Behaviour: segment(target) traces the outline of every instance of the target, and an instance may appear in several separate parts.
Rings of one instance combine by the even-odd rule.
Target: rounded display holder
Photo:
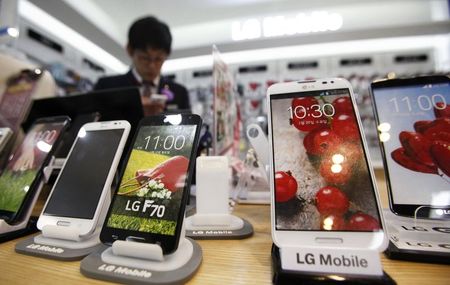
[[[99,239],[100,228],[97,228],[93,234],[85,238],[81,238],[74,231],[55,226],[45,226],[42,231],[42,234],[28,238],[17,243],[15,247],[15,251],[22,254],[59,260],[68,261],[80,260],[87,255],[101,247],[101,243]]]
[[[22,254],[64,261],[71,261],[80,260],[87,255],[102,247],[99,237],[102,225],[106,215],[111,199],[111,191],[108,191],[102,206],[102,209],[96,224],[95,229],[90,235],[80,235],[77,229],[69,227],[54,225],[47,225],[42,228],[41,234],[26,239],[17,243],[15,247],[15,251]]]
[[[345,249],[329,248],[279,248],[273,244],[271,252],[273,284],[281,285],[288,284],[397,284],[387,273],[382,270],[381,263],[378,251],[368,250]]]
[[[231,172],[228,163],[228,158],[224,156],[202,156],[197,158],[196,167],[197,165],[196,179],[197,183],[196,192],[196,214],[185,218],[186,236],[196,239],[242,239],[252,236],[253,232],[253,226],[247,221],[239,217],[229,214],[229,183],[231,176]]]
[[[269,143],[264,131],[262,129],[258,124],[248,124],[246,131],[246,136],[252,147],[248,151],[244,162],[244,166],[239,178],[238,184],[236,187],[235,194],[237,202],[243,204],[270,204],[270,192],[268,171],[269,163]]]
[[[247,238],[253,235],[253,226],[246,220],[230,214],[196,214],[186,218],[186,235],[192,238],[201,240],[202,239],[242,239]]]
[[[182,235],[177,249],[173,254],[164,255],[160,246],[156,244],[150,244],[131,241],[115,241],[111,247],[105,246],[89,255],[82,260],[80,266],[80,270],[83,275],[91,278],[120,283],[127,284],[183,284],[192,278],[197,271],[202,261],[202,250],[198,243],[191,239],[187,238]]]
[[[399,216],[392,213],[389,209],[385,209],[384,212],[389,238],[389,245],[384,254],[391,259],[395,259],[420,262],[424,262],[444,264],[450,264],[450,241],[449,237],[450,231],[450,221],[448,218],[450,215],[450,210],[439,208],[419,207],[416,211],[416,217],[407,217]],[[421,218],[417,217],[429,217],[429,219]]]

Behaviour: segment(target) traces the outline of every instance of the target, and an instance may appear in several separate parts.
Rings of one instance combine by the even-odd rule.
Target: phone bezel
[[[183,224],[185,214],[185,210],[189,193],[188,187],[190,187],[198,144],[202,121],[200,116],[192,114],[173,114],[165,115],[145,117],[140,121],[128,151],[124,165],[124,170],[128,163],[136,139],[142,126],[169,126],[173,124],[163,121],[168,116],[181,116],[182,118],[180,125],[195,125],[196,127],[193,144],[190,156],[188,171],[184,188],[177,220],[175,235],[173,236],[135,231],[108,227],[107,223],[112,210],[116,195],[123,177],[123,171],[122,171],[120,180],[116,188],[101,231],[100,238],[101,241],[106,244],[111,244],[117,240],[133,240],[146,243],[156,243],[160,245],[164,254],[169,254],[173,252],[177,249]]]
[[[390,177],[386,156],[385,148],[383,142],[378,140],[382,156],[386,181],[386,185],[388,192],[389,207],[394,214],[407,217],[428,218],[433,217],[438,220],[439,215],[432,215],[432,211],[443,209],[450,209],[450,205],[442,206],[436,206],[425,204],[395,204],[394,197]],[[370,93],[375,120],[377,127],[380,123],[380,121],[376,104],[374,89],[392,88],[417,86],[431,84],[442,84],[446,83],[450,84],[450,78],[443,75],[434,75],[430,76],[425,76],[410,78],[405,78],[389,79],[372,82],[370,88]],[[411,179],[414,179],[415,175],[411,175]],[[415,211],[420,208],[420,211]]]
[[[46,208],[53,195],[62,173],[67,170],[65,168],[66,164],[70,157],[75,146],[78,141],[78,135],[71,148],[65,162],[64,163],[60,173],[54,184],[47,200],[39,217],[37,224],[38,229],[42,230],[43,226],[50,225],[56,226],[60,223],[64,223],[68,228],[72,228],[78,231],[80,236],[90,235],[94,231],[105,202],[108,191],[111,191],[110,186],[113,180],[126,142],[131,128],[131,125],[126,120],[117,120],[113,121],[93,122],[84,124],[83,127],[86,131],[99,131],[117,129],[124,129],[123,133],[117,148],[100,196],[95,212],[92,219],[87,219],[71,217],[65,217],[46,214]]]
[[[0,210],[0,214],[7,218],[4,220],[10,224],[13,224],[21,220],[21,219],[26,213],[28,209],[29,205],[32,201],[36,191],[37,191],[43,174],[43,170],[49,163],[52,157],[57,146],[60,142],[64,132],[70,124],[71,119],[67,116],[53,116],[51,117],[46,117],[35,120],[34,122],[28,130],[31,130],[38,124],[52,124],[61,122],[63,125],[59,134],[58,137],[53,144],[51,149],[45,158],[41,166],[38,170],[35,177],[30,185],[30,188],[23,199],[19,209],[15,212]],[[25,140],[26,136],[29,135],[29,131],[28,131],[24,139]]]
[[[362,130],[362,126],[351,86],[347,80],[340,78],[328,78],[322,79],[282,83],[278,83],[271,86],[267,92],[268,120],[270,156],[270,178],[271,200],[271,218],[272,238],[275,244],[280,247],[294,246],[317,247],[324,247],[328,246],[342,248],[358,248],[371,249],[381,251],[385,249],[388,244],[386,236],[384,232],[385,227],[378,191],[364,134]],[[357,120],[363,148],[374,192],[374,196],[380,219],[380,224],[381,228],[379,231],[369,232],[345,231],[331,231],[307,230],[303,231],[291,230],[277,230],[275,224],[275,204],[273,142],[272,131],[272,122],[271,99],[270,98],[291,93],[299,94],[297,93],[324,90],[342,89],[343,88],[348,89]]]

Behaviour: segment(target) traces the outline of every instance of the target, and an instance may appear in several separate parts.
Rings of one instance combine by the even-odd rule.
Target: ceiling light
[[[121,61],[80,34],[54,17],[28,1],[21,0],[23,1],[19,1],[19,12],[20,16],[57,38],[61,39],[78,50],[80,52],[84,54],[93,60],[109,68],[113,71],[119,73],[123,73],[127,71],[129,67]]]

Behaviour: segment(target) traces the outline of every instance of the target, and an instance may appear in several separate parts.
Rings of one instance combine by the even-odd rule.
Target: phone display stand
[[[235,190],[236,194],[236,199],[238,203],[245,204],[270,204],[270,188],[268,183],[267,174],[265,168],[258,159],[254,149],[249,149],[246,156],[243,169],[240,174],[239,180]]]
[[[237,193],[237,202],[244,204],[270,204],[270,191],[268,175],[269,159],[269,144],[264,132],[259,125],[255,124],[248,125],[246,134],[249,141],[252,146],[252,148],[248,150],[244,164],[244,168],[240,176],[236,191]]]
[[[25,214],[23,216],[21,220],[16,223],[12,224],[7,223],[4,219],[0,219],[0,242],[10,240],[18,237],[27,235],[33,233],[37,231],[35,219],[30,219],[32,212],[41,191],[45,183],[47,183],[54,169],[53,166],[54,158],[52,158],[49,164],[44,168],[42,177],[32,199]]]
[[[185,224],[186,226],[186,236],[196,239],[241,239],[249,237],[253,234],[253,226],[247,221],[229,213],[229,183],[231,176],[231,171],[228,165],[228,158],[224,156],[199,156],[196,162],[196,179],[197,183],[196,190],[196,214],[186,218]]]
[[[91,278],[127,284],[183,284],[192,278],[197,271],[202,261],[202,250],[198,243],[191,239],[185,237],[183,228],[177,250],[173,253],[164,255],[161,247],[157,244],[152,244],[129,241],[115,241],[111,247],[105,246],[89,255],[81,261],[80,270],[83,275]]]
[[[450,220],[445,220],[419,219],[411,217],[407,217],[397,216],[388,209],[384,209],[384,213],[389,237],[389,245],[385,253],[390,259],[395,259],[419,262],[424,262],[446,264],[450,264]]]
[[[86,236],[81,236],[77,230],[72,228],[55,225],[47,225],[43,227],[41,234],[24,240],[16,244],[15,251],[22,254],[41,257],[58,260],[67,261],[71,261],[80,260],[87,255],[96,250],[102,247],[99,237],[102,225],[107,213],[108,208],[111,200],[111,191],[109,191],[103,203],[102,210],[93,233]]]
[[[278,285],[287,284],[396,284],[396,282],[386,273],[381,269],[381,263],[378,251],[366,250],[327,248],[285,248],[280,250],[277,246],[273,244],[271,252],[273,283]]]

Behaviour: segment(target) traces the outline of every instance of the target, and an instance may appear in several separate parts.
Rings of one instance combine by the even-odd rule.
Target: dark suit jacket
[[[174,99],[170,101],[167,101],[166,105],[167,105],[169,110],[174,109],[171,107],[176,107],[177,110],[190,110],[190,103],[188,94],[187,89],[183,86],[167,79],[161,76],[161,78],[158,87],[158,93],[161,93],[161,90],[166,87],[174,94]],[[139,87],[140,83],[136,79],[133,74],[131,70],[125,74],[100,78],[94,87],[94,90],[111,89],[115,88],[132,87]]]

